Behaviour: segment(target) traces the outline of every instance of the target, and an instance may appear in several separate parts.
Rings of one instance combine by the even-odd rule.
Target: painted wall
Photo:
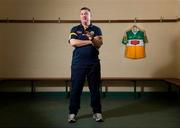
[[[69,77],[70,75],[71,54],[73,49],[67,42],[70,29],[76,24],[0,24],[0,76],[3,77]],[[180,31],[177,27],[178,23],[138,23],[137,25],[141,28],[145,29],[148,37],[148,42],[146,45],[146,58],[138,60],[133,60],[124,58],[124,47],[121,43],[122,38],[125,31],[136,23],[120,23],[114,24],[108,23],[110,24],[95,24],[102,28],[104,39],[104,44],[100,50],[100,55],[102,66],[102,76],[107,77],[173,77],[180,76],[180,70],[176,63],[180,63],[179,54],[179,40],[177,31]],[[162,16],[165,18],[176,18],[180,11],[177,11],[178,7],[178,0],[100,0],[77,0],[75,1],[69,0],[0,0],[0,18],[19,19],[32,19],[33,17],[36,19],[58,19],[58,18],[70,20],[79,19],[79,9],[84,6],[88,6],[92,9],[93,19],[102,19],[106,20],[121,19],[133,19],[136,17],[140,19],[156,19]]]
[[[178,49],[179,49],[177,53],[178,58],[177,61],[177,66],[178,76],[176,77],[180,78],[180,39],[179,37],[178,45]],[[179,34],[180,32],[180,22],[179,24]]]
[[[1,31],[0,29],[1,40],[0,44],[1,48],[1,59],[0,63],[1,67],[1,72],[0,76],[11,77],[66,77],[70,76],[70,72],[71,54],[73,49],[67,42],[70,29],[74,24],[0,24]],[[124,47],[120,42],[125,31],[131,27],[134,23],[120,23],[118,24],[96,24],[102,28],[104,39],[104,44],[100,51],[100,56],[102,64],[102,76],[123,77],[171,77],[175,75],[173,69],[176,59],[174,55],[174,45],[176,38],[175,36],[177,23],[138,23],[139,27],[145,29],[148,37],[149,42],[146,46],[146,51],[147,57],[144,59],[136,60],[132,60],[124,58]],[[166,18],[176,18],[176,1],[166,0],[153,1],[151,0],[124,0],[120,1],[116,0],[111,1],[107,0],[100,0],[98,1],[94,0],[90,1],[84,0],[73,1],[67,0],[25,0],[0,0],[0,14],[1,18],[5,18],[5,17],[17,19],[32,19],[33,16],[36,19],[57,19],[59,16],[62,19],[79,19],[79,9],[83,6],[87,6],[91,8],[93,13],[93,19],[130,19],[136,17],[140,19],[148,19],[159,18],[163,16]]]
[[[178,24],[178,28],[177,37],[179,37],[178,40],[178,46],[177,44],[178,49],[177,54],[177,69],[178,75],[177,75],[179,79],[180,77],[180,36],[179,36],[180,32],[180,21]],[[180,0],[178,0],[178,17],[180,17]]]

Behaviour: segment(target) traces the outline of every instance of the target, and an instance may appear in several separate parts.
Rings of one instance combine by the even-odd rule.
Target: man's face
[[[80,15],[81,23],[87,25],[88,25],[89,21],[90,21],[91,15],[89,11],[87,10],[82,10],[80,11]]]

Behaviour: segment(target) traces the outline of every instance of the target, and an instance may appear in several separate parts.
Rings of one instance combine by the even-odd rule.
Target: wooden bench
[[[1,76],[0,81],[0,83],[2,83],[6,81],[29,81],[30,82],[31,92],[31,93],[35,93],[36,92],[35,83],[39,81],[63,81],[63,83],[64,81],[65,91],[68,97],[69,93],[68,87],[71,85],[67,84],[70,82],[70,78],[65,77],[63,78],[43,78],[45,77],[41,78],[18,78],[20,77],[14,78],[5,78],[7,77],[3,78]]]
[[[141,90],[139,91],[141,92],[137,92],[137,86],[140,86],[136,83],[139,81],[165,81],[172,84],[168,84],[168,91],[171,91],[171,86],[173,85],[180,87],[180,81],[179,79],[167,78],[143,78],[127,77],[102,77],[101,80],[101,92],[104,97],[105,97],[108,91],[108,87],[112,86],[115,87],[119,87],[119,85],[115,85],[111,84],[111,85],[104,84],[104,82],[123,81],[131,81],[133,82],[132,87],[133,85],[134,94],[134,98],[141,97],[141,96],[144,92],[144,86],[142,85],[140,85]],[[68,97],[70,93],[70,78],[66,77],[62,78],[3,78],[1,77],[0,79],[1,83],[5,81],[30,81],[31,89],[31,93],[32,93],[36,92],[35,85],[36,82],[39,81],[64,81],[65,91]],[[103,87],[105,87],[105,91],[103,93]]]
[[[164,81],[166,81],[169,85],[169,90],[170,94],[172,90],[172,86],[176,86],[178,89],[178,97],[180,97],[180,79],[174,78],[170,78],[168,79],[164,79]]]
[[[167,78],[169,79],[164,79],[165,81],[178,87],[180,87],[180,79],[172,78]]]
[[[163,80],[168,79],[170,78],[166,78],[162,77],[160,78],[146,77],[148,78],[142,77],[140,78],[136,77],[138,78],[134,77],[103,77],[102,80],[102,87],[104,87],[105,87],[105,91],[103,92],[103,96],[106,96],[106,94],[108,91],[108,87],[119,87],[119,85],[113,86],[115,85],[106,85],[104,86],[103,83],[104,82],[111,81],[109,82],[114,81],[131,81],[133,82],[132,86],[133,86],[134,93],[134,97],[135,99],[141,97],[141,96],[144,92],[144,86],[142,85],[138,85],[137,82],[140,81],[165,81]],[[137,87],[139,86],[140,88],[140,92],[137,92]]]

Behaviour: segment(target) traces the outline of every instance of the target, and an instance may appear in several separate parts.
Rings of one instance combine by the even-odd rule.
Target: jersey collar
[[[84,30],[93,26],[91,22],[90,24],[87,28],[84,28],[84,27],[81,23],[80,26],[81,27],[83,28],[85,29]]]

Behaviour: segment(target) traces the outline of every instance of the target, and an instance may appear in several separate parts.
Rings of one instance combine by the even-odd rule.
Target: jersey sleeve
[[[148,39],[145,31],[144,32],[144,43],[148,43]]]
[[[97,26],[96,31],[94,35],[94,37],[97,36],[102,36],[102,32],[100,28],[98,27]]]
[[[127,33],[125,32],[123,36],[122,43],[123,44],[127,44],[128,42]]]
[[[72,39],[77,39],[78,37],[77,32],[76,34],[76,29],[77,28],[73,27],[70,32],[69,36],[69,40]]]

